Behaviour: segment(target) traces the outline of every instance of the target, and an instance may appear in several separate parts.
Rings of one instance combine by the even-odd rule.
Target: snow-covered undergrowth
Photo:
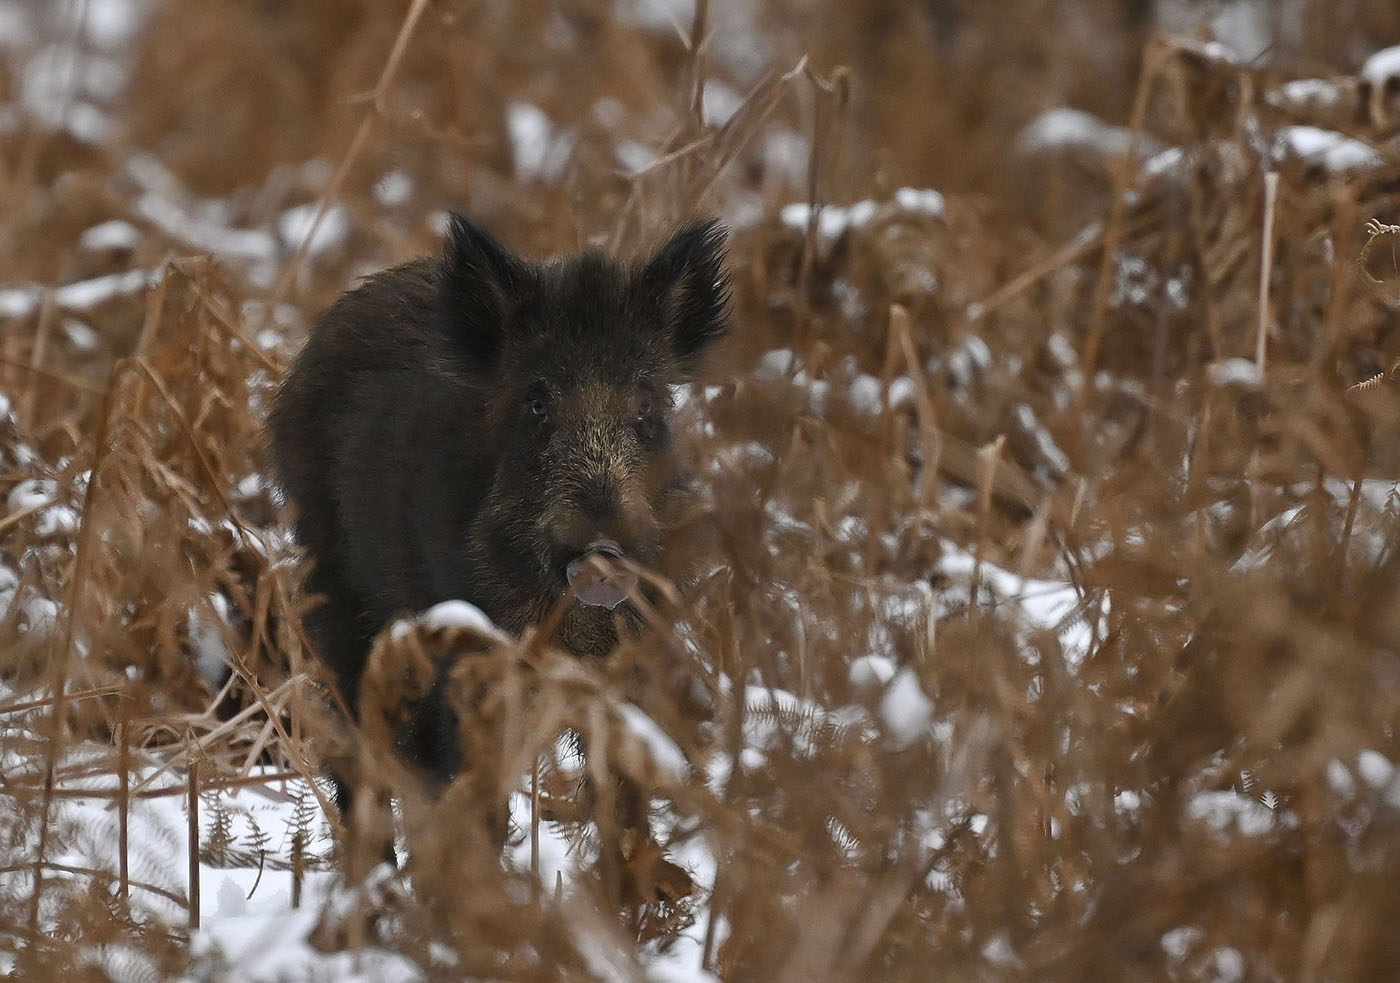
[[[263,981],[458,980],[1389,979],[1400,861],[1396,396],[1392,198],[1399,56],[1382,6],[1343,19],[1310,0],[1275,18],[1260,2],[1150,5],[1175,36],[1155,45],[1141,125],[1111,93],[1134,91],[1144,40],[1078,4],[713,3],[698,62],[684,43],[695,5],[649,0],[576,11],[531,4],[427,5],[384,90],[371,92],[403,22],[391,4],[0,0],[0,42],[11,70],[0,117],[7,201],[0,267],[0,970],[24,979]],[[391,669],[462,657],[476,755],[462,782],[499,771],[488,794],[459,785],[431,798],[385,754],[371,774],[398,795],[401,872],[378,866],[361,887],[347,883],[316,763],[342,752],[300,626],[299,561],[260,447],[265,402],[318,310],[362,275],[437,248],[448,208],[464,206],[531,255],[643,245],[692,212],[718,213],[734,230],[735,327],[718,368],[672,394],[699,504],[675,545],[688,564],[673,625],[586,665],[499,635],[465,602],[402,618],[388,630]],[[591,786],[613,775],[643,790],[649,837],[616,838]],[[473,823],[483,801],[510,811],[503,852]],[[1330,49],[1289,33],[1325,15],[1340,33]],[[198,796],[193,878],[188,803],[192,759]],[[1326,66],[1343,49],[1354,62],[1294,79],[1290,65]]]

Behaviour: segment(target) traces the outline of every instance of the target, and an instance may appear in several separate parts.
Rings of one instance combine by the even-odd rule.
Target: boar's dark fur
[[[306,617],[310,638],[353,713],[372,638],[392,618],[450,599],[470,600],[502,627],[517,632],[542,618],[565,594],[568,565],[602,537],[644,567],[660,560],[665,514],[682,491],[668,427],[672,385],[686,379],[703,353],[726,329],[728,298],[723,229],[712,221],[685,226],[645,263],[624,264],[592,251],[545,264],[522,260],[468,219],[452,216],[441,258],[423,258],[372,276],[324,312],[275,401],[270,423],[271,450],[282,487],[297,510],[297,535],[310,557],[307,591],[323,599]],[[613,611],[574,603],[563,616],[558,641],[578,655],[603,654],[617,644]],[[404,753],[442,780],[457,769],[453,724],[439,722],[436,737],[417,738]]]

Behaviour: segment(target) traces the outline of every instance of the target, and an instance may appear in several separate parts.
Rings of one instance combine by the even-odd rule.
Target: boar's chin
[[[591,656],[604,656],[616,647],[618,640],[614,617],[619,615],[625,619],[631,611],[631,605],[623,605],[615,611],[575,603],[570,606],[563,616],[558,632],[558,641],[566,649],[576,655]]]

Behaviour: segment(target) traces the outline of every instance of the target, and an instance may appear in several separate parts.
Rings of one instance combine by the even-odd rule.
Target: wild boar
[[[306,588],[323,599],[307,616],[308,635],[353,713],[372,638],[392,619],[450,599],[466,599],[513,633],[539,621],[574,586],[575,598],[561,619],[557,642],[580,656],[604,654],[617,644],[615,616],[629,617],[624,575],[596,576],[585,561],[595,554],[655,568],[665,546],[664,516],[683,490],[669,425],[673,386],[687,379],[727,326],[729,298],[724,229],[714,221],[689,223],[645,261],[627,264],[592,251],[544,263],[523,260],[466,217],[451,217],[441,257],[419,259],[372,276],[323,313],[275,400],[270,419],[271,452],[281,486],[297,512],[296,531],[312,563]],[[455,741],[420,736],[405,751],[431,774],[447,780],[457,768]],[[336,782],[341,807],[349,802],[344,784]]]

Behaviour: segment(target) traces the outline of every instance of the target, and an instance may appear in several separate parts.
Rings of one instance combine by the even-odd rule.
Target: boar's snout
[[[621,562],[626,556],[616,541],[602,539],[593,542],[583,554],[568,564],[567,577],[569,584],[574,588],[577,601],[587,606],[613,609],[625,601],[637,584],[637,575]]]
[[[571,517],[558,540],[560,557],[566,582],[573,590],[576,601],[586,606],[613,609],[625,602],[638,581],[632,564],[645,565],[653,560],[655,550],[648,538],[639,537],[635,522],[629,522],[625,511],[615,510],[590,510],[577,513]]]
[[[636,562],[647,563],[654,559],[657,530],[649,508],[643,503],[629,508],[626,504],[619,502],[608,507],[578,507],[569,502],[561,509],[550,529],[557,558],[568,564],[592,554],[614,559],[625,557]]]
[[[657,559],[659,532],[640,469],[628,466],[616,455],[609,460],[581,460],[582,455],[571,455],[569,476],[547,512],[546,525],[558,571],[574,589],[581,604],[613,608],[626,597],[588,587],[594,579],[618,585],[624,594],[635,577],[621,575],[628,564],[652,565]]]

